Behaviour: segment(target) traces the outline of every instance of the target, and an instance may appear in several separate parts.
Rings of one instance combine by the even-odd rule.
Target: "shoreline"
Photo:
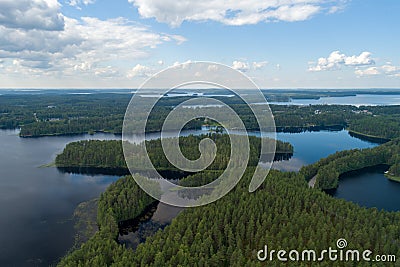
[[[384,173],[385,177],[391,181],[395,182],[400,183],[400,176],[396,176],[391,174],[385,173],[385,175]]]
[[[344,129],[347,130],[350,135],[361,139],[363,138],[369,141],[374,142],[383,143],[381,144],[391,141],[391,139],[386,138],[372,135],[366,134],[349,129]]]

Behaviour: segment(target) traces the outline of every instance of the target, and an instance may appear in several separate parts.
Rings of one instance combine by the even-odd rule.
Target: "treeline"
[[[256,253],[267,245],[270,250],[284,249],[288,251],[295,249],[299,251],[312,249],[319,252],[330,247],[336,249],[336,241],[340,238],[345,238],[348,242],[347,249],[370,250],[375,254],[383,254],[400,255],[400,213],[396,213],[363,208],[350,202],[334,198],[318,190],[309,189],[301,174],[272,171],[259,189],[253,193],[248,193],[248,185],[252,176],[252,171],[250,168],[236,187],[225,197],[209,205],[185,210],[178,215],[169,226],[150,237],[134,251],[126,249],[115,241],[115,232],[108,235],[104,231],[113,227],[101,227],[101,233],[96,235],[79,249],[69,254],[60,262],[59,266],[205,266],[262,266],[266,264],[273,266],[283,265],[276,258],[271,262],[259,262]],[[107,190],[104,194],[112,204],[123,195],[119,193],[124,187],[123,183],[119,183],[111,190]],[[373,263],[351,262],[336,262],[334,266],[378,266]],[[309,266],[311,262],[291,261],[283,263],[288,266]],[[327,258],[323,261],[312,261],[313,266],[333,266]],[[131,205],[125,207],[121,199],[121,210],[132,209]],[[106,219],[117,222],[117,217],[113,215]],[[387,263],[387,266],[396,266],[395,263]]]
[[[395,175],[399,175],[398,165],[400,161],[400,139],[396,139],[374,148],[364,149],[361,150],[357,149],[339,152],[322,159],[315,163],[301,168],[300,173],[304,175],[307,180],[309,180],[316,176],[316,182],[315,186],[321,189],[330,189],[337,188],[339,181],[339,176],[347,172],[364,168],[383,164],[391,166],[390,171]]]
[[[140,188],[135,181],[132,176],[125,176],[109,186],[106,192],[101,194],[98,204],[97,222],[101,231],[104,227],[109,232],[111,237],[114,238],[118,235],[118,222],[134,218],[140,215],[148,206],[156,201],[141,189]],[[154,183],[156,187],[158,184]]]
[[[353,112],[355,107],[349,106],[328,105],[298,106],[290,106],[272,105],[271,108],[273,112],[276,126],[279,129],[285,130],[285,128],[296,128],[303,130],[313,129],[313,127],[320,127],[321,129],[333,127],[346,127],[349,121],[357,119],[364,115],[357,114]]]
[[[8,129],[21,128],[20,136],[27,137],[53,135],[92,133],[101,131],[115,133],[121,133],[123,120],[131,95],[123,94],[96,93],[92,95],[54,95],[50,94],[36,95],[5,95],[0,97],[0,129]],[[382,107],[362,107],[334,105],[293,106],[278,105],[271,105],[276,125],[278,131],[298,132],[308,130],[341,129],[347,127],[355,132],[387,138],[393,138],[399,135],[399,127],[400,108],[396,106]],[[191,97],[162,98],[151,113],[147,125],[146,132],[156,132],[161,130],[164,120],[174,107]],[[258,130],[259,127],[249,107],[244,104],[238,97],[218,97],[216,98],[231,106],[240,116],[248,130]],[[201,125],[206,123],[203,118],[189,122],[184,129],[200,129]]]
[[[57,167],[81,167],[123,169],[127,167],[123,152],[121,141],[113,140],[82,140],[84,141],[73,142],[68,144],[61,154],[57,155],[55,162]],[[210,138],[215,142],[217,149],[216,156],[213,162],[206,170],[218,170],[225,169],[230,159],[231,148],[229,135],[223,134],[210,133],[205,135],[190,135],[186,137],[180,137],[179,142],[180,148],[184,156],[189,159],[194,160],[200,158],[199,144],[205,138]],[[147,153],[153,164],[158,170],[178,170],[167,159],[165,155],[161,143],[161,139],[145,141]],[[127,150],[131,149],[134,153],[127,158],[129,160],[131,169],[142,171],[146,170],[143,157],[144,153],[144,149],[143,144],[132,144],[126,143]],[[261,138],[250,136],[249,139],[250,149],[249,166],[256,166],[259,161],[260,154]],[[276,141],[276,150],[278,154],[293,154],[293,147],[289,142]],[[212,156],[211,154],[206,156],[206,160]],[[269,142],[275,142],[271,139],[268,139]]]
[[[106,168],[127,168],[122,148],[122,142],[115,140],[81,140],[83,141],[72,142],[66,145],[62,153],[57,155],[55,161],[57,167],[83,167]]]
[[[79,118],[65,119],[54,121],[40,121],[24,125],[21,129],[20,134],[21,137],[36,137],[50,135],[70,135],[86,133],[104,132],[117,133],[122,133],[122,128],[121,126],[124,118],[119,115],[115,115],[113,116],[99,117],[83,118]]]
[[[370,116],[362,118],[358,120],[351,121],[348,128],[349,130],[354,132],[363,134],[367,136],[378,137],[388,139],[392,139],[400,137],[400,115],[399,114],[395,115],[390,115]]]

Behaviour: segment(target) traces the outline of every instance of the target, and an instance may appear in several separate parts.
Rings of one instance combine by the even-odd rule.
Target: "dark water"
[[[74,210],[79,203],[96,197],[103,192],[109,183],[116,180],[116,176],[101,175],[97,176],[61,173],[55,168],[39,168],[39,166],[52,162],[57,154],[61,152],[66,144],[76,140],[94,138],[86,135],[71,137],[50,137],[26,139],[19,138],[16,131],[0,131],[0,237],[0,266],[46,266],[57,261],[73,245],[74,239],[73,223],[71,219]],[[98,134],[95,138],[99,139],[108,139],[115,136]]]
[[[99,196],[111,182],[117,180],[119,176],[107,175],[77,174],[59,171],[55,168],[39,168],[39,166],[52,162],[57,154],[61,152],[67,143],[84,139],[117,139],[121,137],[108,134],[31,138],[25,139],[19,138],[16,131],[0,131],[0,239],[0,266],[47,266],[58,261],[71,247],[74,241],[73,223],[71,219],[74,210],[79,203]],[[346,131],[330,132],[309,132],[297,134],[279,133],[278,139],[292,143],[295,149],[294,156],[288,161],[282,161],[274,164],[275,168],[286,170],[298,170],[300,166],[314,162],[339,150],[358,148],[373,147],[375,144],[352,137]],[[151,218],[140,225],[142,231],[128,232],[127,236],[120,236],[120,240],[123,244],[125,239],[142,241],[147,234],[152,232],[155,227],[162,227],[169,223],[181,210],[160,203]],[[371,187],[381,194],[381,198],[391,198],[399,203],[395,195],[399,195],[398,187],[394,186],[394,190],[386,191],[387,180],[383,182],[374,184]],[[159,134],[149,134],[146,139],[158,138]],[[189,131],[184,133],[186,135],[190,133],[197,134],[202,132]],[[381,202],[376,202],[375,206],[381,208]],[[347,185],[343,184],[340,189],[345,189]],[[135,241],[127,246],[135,246]]]
[[[119,231],[118,242],[128,248],[136,249],[139,244],[145,242],[146,238],[155,234],[158,230],[166,227],[183,209],[183,208],[171,206],[163,203],[157,203],[151,206],[143,215],[136,219],[122,222],[119,225],[120,233]]]
[[[400,183],[389,180],[384,176],[384,172],[389,168],[386,166],[378,166],[347,174],[341,177],[338,188],[332,192],[330,192],[333,196],[351,201],[365,207],[376,207],[379,209],[384,209],[390,211],[400,211]]]

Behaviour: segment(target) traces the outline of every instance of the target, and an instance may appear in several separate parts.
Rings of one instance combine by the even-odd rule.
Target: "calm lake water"
[[[79,203],[99,196],[111,182],[115,181],[118,177],[101,175],[95,176],[61,173],[55,168],[39,168],[39,166],[52,162],[57,154],[61,152],[67,143],[78,140],[94,138],[88,135],[69,137],[48,137],[27,139],[19,138],[17,131],[8,131],[0,130],[0,227],[1,231],[0,240],[0,266],[47,266],[58,261],[73,244],[74,240],[73,222],[71,218],[74,210]],[[110,139],[115,138],[113,135],[97,134],[95,139]]]
[[[353,202],[365,207],[376,207],[379,209],[384,209],[390,211],[400,211],[400,183],[389,180],[384,176],[384,172],[389,168],[385,167],[375,167],[377,168],[357,172],[341,177],[338,188],[332,192],[332,195],[338,198],[342,198]]]
[[[0,130],[0,206],[1,210],[0,219],[1,234],[0,239],[0,266],[47,266],[58,261],[71,247],[74,241],[74,235],[73,222],[71,218],[74,210],[79,203],[98,197],[110,183],[118,179],[116,176],[71,174],[59,172],[56,168],[39,168],[39,166],[52,162],[57,154],[61,152],[67,143],[85,139],[117,139],[121,137],[109,134],[32,138],[24,139],[18,137],[18,132]],[[339,150],[372,147],[376,145],[350,136],[346,131],[332,132],[324,131],[320,132],[307,132],[298,134],[278,133],[278,139],[292,143],[295,149],[294,155],[290,160],[274,163],[274,168],[285,170],[298,170],[302,165],[314,162]],[[388,192],[387,179],[381,183],[377,180],[371,187],[383,200],[372,204],[380,208],[386,208],[386,203],[400,203],[396,195],[400,195],[398,186],[394,184],[392,189]],[[172,210],[161,205],[155,212],[145,231],[150,231],[155,224],[164,224],[171,220],[171,213],[176,213],[180,210]],[[148,134],[145,139],[159,138],[159,134]],[[370,180],[364,180],[356,185],[360,187],[368,184]],[[184,135],[201,133],[201,131],[187,131]],[[360,195],[355,191],[351,191],[347,194],[354,196]],[[337,196],[349,199],[345,193]],[[340,189],[346,189],[346,184],[342,183]]]
[[[392,94],[394,95],[386,94],[379,95],[377,94],[357,94],[356,96],[336,97],[322,97],[318,100],[314,99],[293,99],[289,102],[269,102],[269,104],[284,105],[320,105],[324,104],[335,105],[343,105],[366,106],[391,105],[400,105],[400,94]]]

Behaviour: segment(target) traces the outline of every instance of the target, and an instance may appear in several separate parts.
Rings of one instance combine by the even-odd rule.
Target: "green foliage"
[[[123,120],[131,95],[127,94],[107,94],[98,93],[91,95],[68,95],[50,94],[21,96],[3,95],[0,99],[0,129],[10,129],[21,127],[21,137],[32,137],[50,135],[76,134],[101,132],[121,133]],[[391,139],[399,136],[399,126],[400,110],[399,106],[387,107],[361,107],[334,105],[295,106],[271,105],[271,109],[274,115],[277,131],[298,132],[308,130],[339,129],[349,126],[350,130],[363,134],[377,136]],[[161,99],[150,115],[146,128],[148,132],[160,131],[164,120],[174,107],[184,101],[189,99],[187,96],[178,98],[167,98]],[[258,130],[258,125],[249,107],[236,97],[219,99],[232,107],[240,116],[248,130]],[[185,129],[199,129],[205,120],[197,119],[186,124]],[[317,98],[325,94],[321,93],[303,93],[305,98]],[[297,99],[303,96],[297,94]],[[280,97],[275,95],[275,99]]]
[[[369,136],[378,137],[388,139],[392,139],[400,137],[400,114],[395,115],[391,115],[371,116],[365,117],[361,119],[351,121],[349,126],[349,130]]]
[[[315,163],[304,167],[299,171],[309,180],[315,176],[317,177],[316,186],[321,189],[328,189],[337,188],[339,181],[339,177],[344,173],[364,168],[383,164],[392,165],[391,169],[396,170],[396,163],[399,159],[400,149],[400,139],[396,139],[377,147],[360,150],[357,149],[339,152],[322,159]]]
[[[140,188],[135,181],[132,176],[127,176],[120,179],[108,187],[107,191],[101,195],[98,204],[98,211],[97,220],[101,230],[104,227],[108,228],[107,232],[110,232],[112,237],[116,238],[118,228],[114,223],[121,221],[131,219],[136,217],[144,211],[146,207],[155,202],[156,200],[151,197]],[[154,182],[155,187],[159,185]]]
[[[122,142],[115,140],[108,140],[104,141],[96,140],[85,140],[67,144],[63,152],[56,157],[56,165],[59,167],[84,167],[126,169],[126,164],[122,148]],[[230,139],[228,135],[224,134],[213,134],[209,134],[196,136],[192,135],[185,137],[180,137],[179,144],[183,155],[190,159],[194,160],[200,158],[199,143],[205,138],[210,138],[215,142],[217,149],[216,157],[213,162],[206,170],[218,170],[225,169],[230,159]],[[160,139],[156,140],[145,141],[147,152],[154,166],[159,170],[177,170],[167,159],[163,151]],[[129,159],[131,170],[143,170],[145,164],[142,164],[144,152],[143,144],[135,145],[126,143],[127,147],[133,151],[142,151],[142,153],[133,153]],[[261,139],[253,136],[249,136],[250,150],[249,166],[254,166],[259,162]],[[293,153],[293,148],[291,144],[286,142],[276,141],[276,150],[280,153]],[[272,138],[267,141],[273,142]]]
[[[302,175],[272,171],[262,186],[254,193],[248,193],[248,185],[253,170],[248,170],[245,176],[227,196],[209,205],[185,210],[175,218],[170,226],[150,237],[134,251],[124,249],[113,240],[99,234],[78,250],[73,252],[61,261],[60,266],[91,266],[95,260],[108,266],[263,266],[257,259],[256,253],[266,245],[273,249],[299,250],[312,249],[319,251],[335,246],[336,240],[340,238],[347,239],[351,248],[363,250],[369,249],[377,253],[400,255],[400,214],[363,208],[340,199],[335,199],[320,191],[309,189]],[[312,266],[330,266],[331,262],[314,262]],[[288,262],[287,266],[309,266],[306,264]],[[269,266],[280,266],[279,261],[269,262]],[[354,263],[339,263],[340,266],[354,266]]]

